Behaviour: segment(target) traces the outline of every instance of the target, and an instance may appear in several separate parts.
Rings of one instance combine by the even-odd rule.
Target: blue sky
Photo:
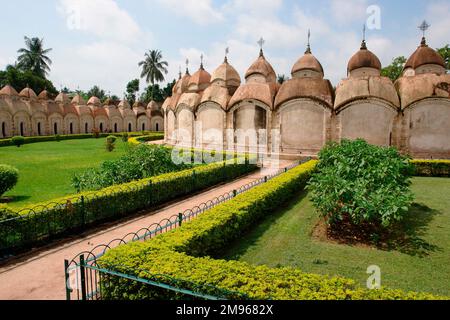
[[[262,36],[266,41],[264,48],[266,56],[279,74],[289,74],[292,66],[305,50],[307,29],[311,27],[313,52],[324,66],[326,76],[336,85],[346,74],[346,65],[352,54],[358,50],[361,41],[363,24],[372,16],[366,12],[368,7],[374,5],[380,8],[380,28],[367,30],[368,47],[377,54],[385,65],[394,57],[400,55],[409,56],[419,44],[421,35],[417,27],[425,18],[432,26],[427,33],[429,44],[436,48],[450,42],[450,0],[313,0],[145,0],[17,0],[3,3],[0,24],[2,43],[0,50],[0,68],[14,62],[17,56],[16,50],[23,45],[23,35],[44,37],[46,46],[53,48],[51,57],[54,61],[50,78],[58,88],[64,86],[86,90],[95,85],[99,85],[107,91],[121,96],[128,81],[139,76],[138,63],[147,49],[160,49],[171,67],[167,80],[175,78],[181,65],[184,71],[184,60],[189,57],[191,73],[198,69],[201,54],[205,55],[205,66],[211,73],[223,60],[225,48],[230,47],[229,60],[242,75],[258,55],[257,40]]]

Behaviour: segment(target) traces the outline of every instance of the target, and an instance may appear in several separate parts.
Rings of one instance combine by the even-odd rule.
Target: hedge
[[[163,274],[166,284],[176,286],[181,282],[186,286],[182,289],[195,290],[200,287],[204,288],[203,294],[213,294],[219,290],[233,293],[226,297],[231,299],[282,300],[320,300],[337,299],[342,300],[353,299],[357,300],[382,299],[435,299],[439,297],[424,293],[404,292],[400,290],[381,289],[372,291],[359,286],[352,280],[339,277],[331,277],[304,273],[295,268],[278,268],[274,269],[264,266],[254,266],[243,262],[216,260],[206,256],[213,256],[266,215],[270,215],[281,206],[290,200],[304,188],[317,162],[311,161],[204,213],[196,219],[180,228],[158,236],[150,241],[133,243],[110,250],[98,260],[99,267],[154,281],[161,281]],[[115,276],[106,276],[102,281],[102,299],[108,300],[177,299],[184,299],[179,294]],[[208,290],[208,285],[215,287]]]
[[[227,161],[199,166],[193,169],[170,173],[125,184],[114,186],[98,191],[80,193],[71,197],[56,199],[49,203],[38,204],[32,209],[23,209],[17,212],[12,212],[9,208],[8,216],[14,213],[15,217],[8,220],[0,221],[0,253],[7,253],[46,241],[52,238],[74,232],[102,222],[120,219],[138,211],[151,208],[169,201],[238,177],[256,170],[257,166],[238,158]]]
[[[450,177],[450,160],[414,160],[410,162],[415,166],[415,176],[432,177]]]
[[[92,133],[90,134],[84,134],[62,135],[44,136],[24,137],[24,144],[36,143],[43,142],[60,141],[67,140],[73,140],[90,139],[94,137]],[[148,132],[134,132],[132,133],[126,133],[131,137],[137,137],[145,135],[150,139],[155,140],[159,140],[164,139],[164,133]],[[0,147],[15,146],[11,138],[7,139],[0,139]],[[113,136],[121,137],[123,133],[102,133],[99,137],[106,137],[110,135],[115,135]]]

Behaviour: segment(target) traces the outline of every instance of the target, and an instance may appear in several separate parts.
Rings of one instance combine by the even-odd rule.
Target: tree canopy
[[[27,87],[31,88],[37,95],[44,90],[46,90],[52,95],[56,95],[58,92],[54,86],[52,82],[44,78],[37,76],[30,71],[20,71],[16,66],[8,65],[5,71],[0,71],[0,87],[4,87],[6,85],[10,85],[14,88],[19,92]]]
[[[404,56],[400,56],[400,57],[395,58],[390,65],[382,69],[381,74],[383,76],[388,77],[393,81],[395,81],[402,75],[403,69],[405,65],[407,60]]]
[[[52,64],[52,60],[46,55],[53,49],[44,49],[44,39],[40,39],[36,37],[32,38],[25,37],[24,36],[25,43],[25,47],[18,50],[19,54],[17,64],[18,69],[25,72],[30,71],[35,75],[42,78],[46,78],[46,77],[50,71],[50,65]]]

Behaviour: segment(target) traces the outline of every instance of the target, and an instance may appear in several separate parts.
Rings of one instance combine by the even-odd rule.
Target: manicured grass
[[[342,276],[354,279],[365,286],[368,277],[367,268],[372,265],[380,266],[382,274],[382,285],[386,287],[445,295],[450,295],[450,179],[438,178],[413,178],[413,190],[416,196],[416,203],[410,211],[405,222],[410,240],[405,244],[389,251],[360,246],[350,246],[318,240],[311,235],[319,219],[305,191],[286,209],[275,213],[253,229],[247,235],[231,246],[222,258],[245,261],[257,265],[267,265],[271,267],[284,266],[294,266],[306,272]]]
[[[110,153],[106,151],[105,144],[105,138],[97,139],[72,140],[57,142],[45,142],[25,145],[19,148],[15,147],[0,147],[0,163],[12,165],[19,169],[20,173],[19,182],[16,187],[5,195],[5,197],[13,197],[13,201],[7,205],[14,208],[26,206],[34,203],[41,202],[76,193],[76,191],[71,185],[71,179],[73,175],[81,170],[98,166],[104,161],[117,158],[124,154],[128,145],[119,139],[116,143],[116,150]]]

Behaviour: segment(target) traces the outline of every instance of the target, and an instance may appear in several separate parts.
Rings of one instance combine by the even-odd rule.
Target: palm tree
[[[43,40],[45,39],[33,38],[29,38],[24,36],[26,48],[22,48],[18,50],[19,55],[18,60],[18,66],[21,70],[26,71],[30,71],[41,78],[45,78],[50,70],[51,60],[47,55],[53,49],[44,49]]]
[[[161,82],[165,80],[164,74],[168,75],[168,69],[167,71],[168,64],[166,61],[162,61],[163,57],[161,51],[157,50],[151,50],[145,54],[145,60],[139,62],[139,66],[142,67],[141,78],[145,78],[147,83],[152,83],[152,101],[154,97],[154,90],[155,82]]]

